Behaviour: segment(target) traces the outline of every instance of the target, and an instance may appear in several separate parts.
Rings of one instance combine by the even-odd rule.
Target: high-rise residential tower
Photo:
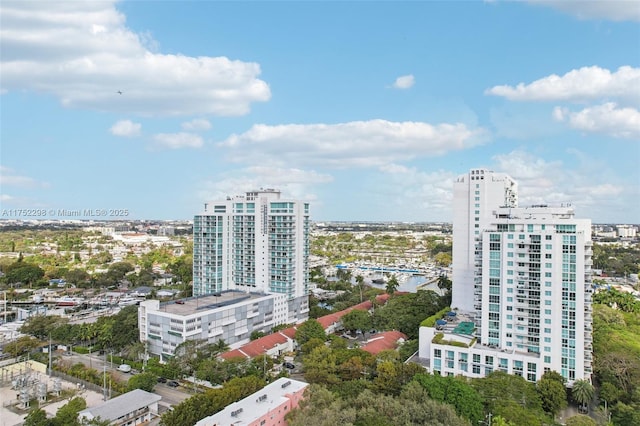
[[[301,319],[308,310],[308,272],[310,211],[308,203],[291,199],[283,199],[279,191],[272,189],[262,189],[226,199],[206,204],[204,212],[194,217],[193,284],[193,296],[213,294],[228,290],[287,295],[291,319]]]
[[[493,172],[474,170],[456,181],[455,210],[459,208],[467,213],[456,212],[454,220],[454,250],[452,307],[456,313],[452,319],[433,328],[421,327],[419,357],[429,359],[430,370],[445,374],[482,377],[496,370],[521,375],[530,381],[538,381],[546,370],[556,371],[566,378],[570,387],[577,379],[590,379],[592,371],[591,262],[592,249],[590,220],[575,218],[573,209],[569,206],[550,207],[546,205],[516,207],[515,182],[504,174],[497,180]],[[482,200],[491,193],[497,201],[483,205]],[[502,191],[504,197],[501,201],[498,196]],[[483,186],[482,180],[491,182]]]
[[[517,183],[508,175],[484,169],[473,169],[468,174],[458,177],[454,184],[453,225],[453,249],[452,306],[463,311],[473,311],[474,294],[475,248],[476,242],[481,236],[481,232],[492,218],[494,210],[500,207],[517,207],[518,203]]]

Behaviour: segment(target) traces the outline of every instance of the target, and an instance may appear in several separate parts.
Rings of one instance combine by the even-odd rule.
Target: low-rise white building
[[[158,415],[158,402],[163,398],[159,395],[138,389],[129,392],[107,401],[101,405],[83,410],[78,413],[79,418],[89,420],[95,419],[108,420],[111,425],[132,425],[147,424],[150,420]]]
[[[637,229],[635,226],[631,225],[617,225],[616,228],[618,236],[618,237],[623,238],[635,238],[637,235]]]
[[[149,353],[159,356],[162,362],[175,355],[175,348],[187,340],[202,340],[212,343],[222,340],[232,348],[236,348],[249,341],[252,331],[270,332],[274,326],[287,323],[288,315],[287,297],[283,294],[266,294],[246,293],[238,291],[227,291],[219,294],[186,299],[162,304],[157,300],[149,300],[141,302],[138,311],[140,340],[148,343]]]
[[[240,401],[231,404],[221,411],[197,422],[195,426],[233,425],[238,426],[267,426],[286,425],[285,417],[287,413],[296,408],[303,397],[304,391],[307,387],[308,383],[286,378],[280,378]]]

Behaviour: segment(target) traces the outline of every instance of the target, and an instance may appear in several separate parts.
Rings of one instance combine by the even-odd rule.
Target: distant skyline
[[[38,212],[127,210],[127,217],[102,215],[93,219],[191,219],[209,202],[260,188],[279,188],[284,196],[310,201],[313,221],[452,222],[452,181],[472,168],[481,167],[510,174],[519,184],[521,205],[572,203],[577,216],[598,223],[640,223],[640,4],[636,1],[409,1],[405,2],[137,1],[3,1],[0,5],[0,210],[30,209]],[[1,219],[75,219],[56,215],[29,217],[15,215]]]

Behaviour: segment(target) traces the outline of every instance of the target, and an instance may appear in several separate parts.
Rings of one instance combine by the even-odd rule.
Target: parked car
[[[167,386],[174,387],[178,387],[179,385],[179,383],[177,381],[173,380],[167,382]]]
[[[288,362],[284,362],[283,365],[285,368],[290,369],[295,369],[295,365],[292,363]]]
[[[158,377],[157,380],[158,383],[167,383],[167,379],[163,377]]]
[[[131,372],[131,366],[127,364],[122,364],[117,367],[117,368],[119,371],[127,373]]]

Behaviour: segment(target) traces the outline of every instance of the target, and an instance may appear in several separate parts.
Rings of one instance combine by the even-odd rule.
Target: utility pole
[[[103,394],[104,401],[107,401],[107,396],[106,377],[106,350],[104,355],[103,372]]]
[[[49,337],[48,362],[48,374],[51,375],[52,371],[52,350],[51,333],[50,332]]]

